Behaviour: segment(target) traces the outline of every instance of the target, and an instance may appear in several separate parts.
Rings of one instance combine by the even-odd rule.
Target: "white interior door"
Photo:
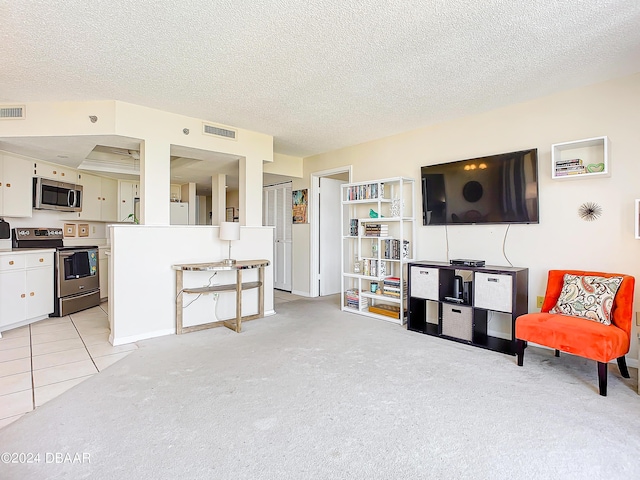
[[[319,203],[319,290],[320,297],[339,293],[341,288],[341,270],[340,265],[341,257],[340,253],[342,238],[340,221],[341,197],[340,187],[345,181],[320,176]]]
[[[263,192],[263,226],[275,226],[274,243],[274,288],[288,291],[292,291],[292,192],[291,182],[283,184],[264,187]]]

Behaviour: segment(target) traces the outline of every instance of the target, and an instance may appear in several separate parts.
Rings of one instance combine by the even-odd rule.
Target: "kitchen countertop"
[[[27,253],[35,253],[50,252],[54,252],[57,250],[54,248],[13,248],[11,249],[4,249],[0,250],[0,255],[16,254]]]

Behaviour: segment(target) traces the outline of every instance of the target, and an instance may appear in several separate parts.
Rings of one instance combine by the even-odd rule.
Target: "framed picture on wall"
[[[301,190],[296,190],[292,192],[292,205],[293,223],[296,224],[307,223],[307,199],[308,189],[303,189]]]

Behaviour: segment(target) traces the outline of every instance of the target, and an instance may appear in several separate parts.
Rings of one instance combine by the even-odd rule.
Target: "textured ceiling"
[[[0,32],[0,102],[119,100],[270,134],[275,137],[275,152],[307,156],[579,86],[640,72],[640,0],[542,0],[518,1],[496,0],[365,0],[361,1],[325,0],[306,2],[291,0],[130,1],[118,0],[91,2],[75,0],[41,2],[30,0],[0,0],[1,27]]]

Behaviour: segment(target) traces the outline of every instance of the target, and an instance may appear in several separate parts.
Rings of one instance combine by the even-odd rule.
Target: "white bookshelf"
[[[406,318],[407,264],[414,258],[416,228],[414,207],[415,203],[415,180],[398,177],[378,180],[341,185],[342,223],[342,291],[341,309],[345,311],[403,324]],[[392,310],[389,315],[375,313],[376,309]]]
[[[552,160],[551,170],[552,174],[552,179],[561,180],[581,179],[599,177],[610,177],[609,150],[609,141],[607,136],[602,136],[573,141],[554,144],[551,146]]]

